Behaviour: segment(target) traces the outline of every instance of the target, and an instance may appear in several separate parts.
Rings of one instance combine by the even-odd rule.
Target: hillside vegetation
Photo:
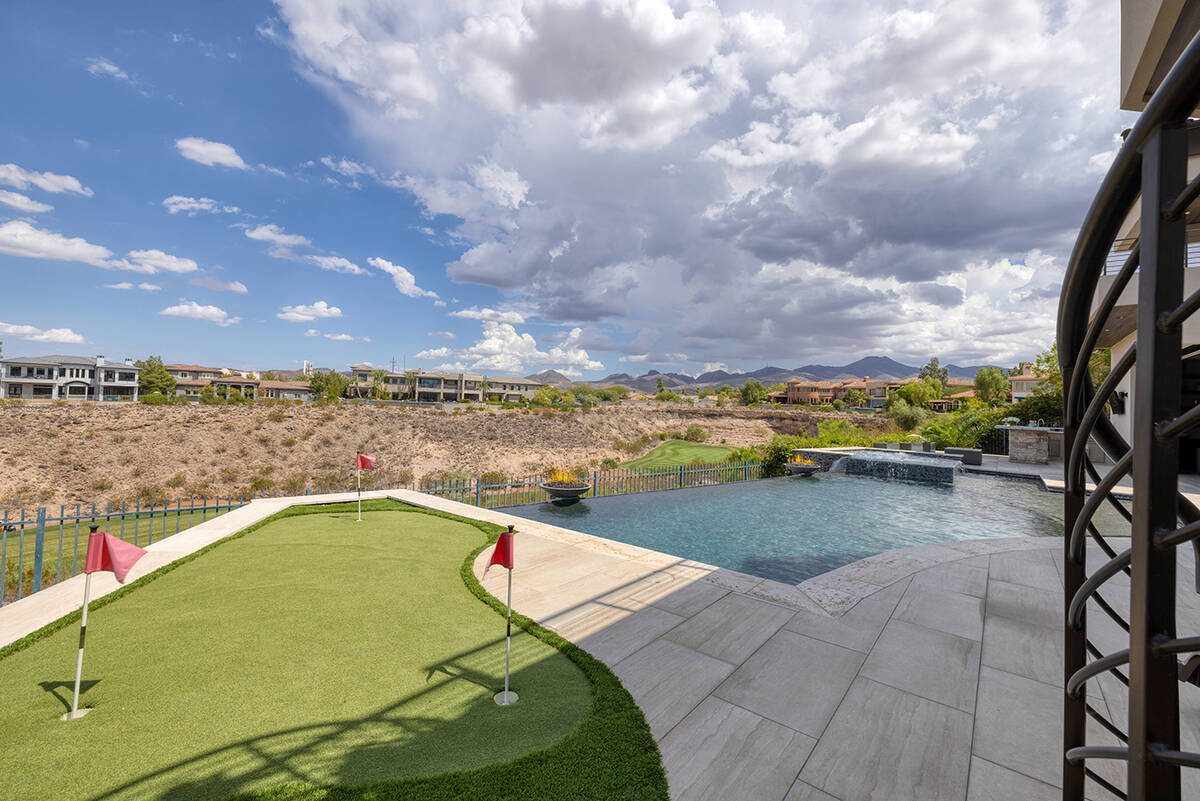
[[[704,430],[707,444],[743,447],[764,445],[774,434],[816,434],[818,421],[843,418],[881,433],[893,427],[891,421],[873,416],[845,416],[790,409],[603,407],[588,411],[520,410],[444,411],[354,403],[338,405],[155,406],[85,402],[55,404],[26,402],[0,405],[0,510],[110,501],[158,500],[255,491],[325,491],[353,484],[353,456],[358,449],[378,457],[379,470],[364,475],[364,486],[391,486],[422,478],[472,477],[488,473],[516,476],[541,474],[549,468],[599,467],[607,458],[619,463],[644,455],[667,438],[696,424]]]

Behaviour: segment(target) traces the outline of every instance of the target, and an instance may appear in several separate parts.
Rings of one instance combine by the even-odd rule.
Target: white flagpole
[[[506,638],[506,656],[505,681],[504,690],[506,701],[508,701],[511,645],[511,599],[512,577],[512,569],[508,568],[507,610],[506,619],[507,623]]]
[[[362,522],[361,513],[361,467],[359,458],[362,454],[356,454],[356,469],[357,491],[358,496],[357,500],[358,508],[358,517],[356,522]]]
[[[506,619],[507,623],[506,642],[505,675],[503,692],[496,694],[494,700],[500,707],[516,703],[519,697],[517,693],[510,691],[511,625],[511,603],[512,569],[508,568],[508,594]]]
[[[72,707],[70,712],[62,716],[62,720],[70,720],[81,717],[91,710],[85,708],[81,713],[78,708],[86,629],[92,573],[86,573],[84,595],[77,660],[77,668],[75,680]]]

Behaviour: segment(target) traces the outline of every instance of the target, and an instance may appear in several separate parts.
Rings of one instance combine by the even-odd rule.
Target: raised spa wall
[[[897,452],[890,452],[885,456],[876,456],[877,452],[870,449],[857,449],[840,452],[819,450],[796,449],[794,452],[821,465],[823,471],[827,471],[840,459],[845,458],[844,467],[846,473],[854,475],[867,475],[879,478],[905,480],[941,484],[952,484],[959,459],[924,454],[914,459],[897,458]]]

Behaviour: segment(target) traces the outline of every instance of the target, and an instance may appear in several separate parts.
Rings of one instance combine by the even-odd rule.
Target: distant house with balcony
[[[491,378],[478,374],[412,371],[412,389],[418,402],[451,402],[464,401],[483,402],[485,393],[488,400],[516,402],[523,398],[530,399],[543,384],[528,379],[515,377],[501,377]],[[360,397],[373,397],[376,392],[374,368],[366,365],[356,365],[351,368],[351,393]],[[409,378],[403,373],[384,371],[382,386],[384,399],[397,400],[410,398]]]
[[[123,401],[136,401],[138,397],[138,367],[129,359],[119,362],[110,362],[102,356],[90,357],[63,355],[41,356],[0,360],[0,398]]]
[[[178,381],[209,381],[223,377],[223,369],[195,365],[181,364],[167,364],[163,366],[170,375]]]
[[[1020,363],[1018,374],[1007,376],[1011,386],[1010,394],[1012,402],[1018,402],[1026,399],[1036,394],[1037,388],[1050,376],[1034,373],[1030,363]]]

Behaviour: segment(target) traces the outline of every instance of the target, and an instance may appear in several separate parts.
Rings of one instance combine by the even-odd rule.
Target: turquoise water
[[[842,474],[821,473],[809,478],[779,478],[679,490],[587,499],[572,505],[539,504],[513,507],[505,510],[519,516],[783,582],[792,584],[882,551],[930,543],[996,537],[1061,535],[1063,495],[1047,492],[1032,482],[959,473],[952,485],[934,485]],[[1121,530],[1117,514],[1105,506],[1098,523],[1105,533]]]

